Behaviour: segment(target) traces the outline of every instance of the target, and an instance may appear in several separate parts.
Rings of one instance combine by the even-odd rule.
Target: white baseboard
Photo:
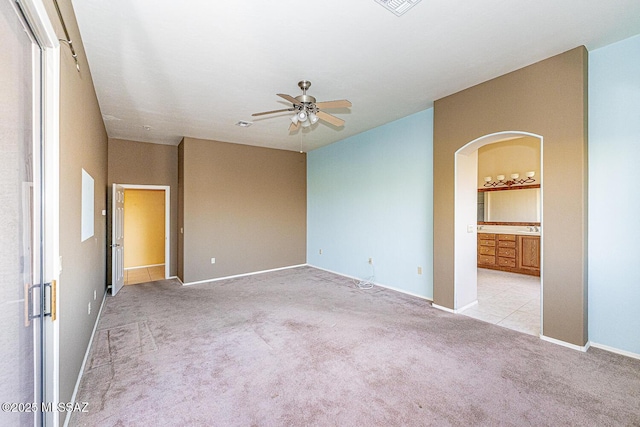
[[[216,278],[209,279],[185,283],[181,281],[183,286],[188,286],[205,283],[209,283],[224,280],[255,275],[265,273],[283,270],[301,267],[308,265],[306,264],[298,264],[300,265],[295,265],[278,268],[247,273]]]
[[[71,402],[75,402],[78,390],[85,368],[90,352],[92,344],[97,328],[106,299],[108,291],[109,290],[105,289],[99,311],[97,315],[93,329],[85,353],[84,357],[71,398]],[[63,426],[66,427],[68,426],[72,412],[67,412]]]
[[[590,342],[590,346],[596,348],[604,350],[613,353],[640,360],[640,354],[635,353],[609,346],[593,342]]]
[[[454,310],[456,314],[457,313],[460,313],[476,305],[478,305],[478,300],[476,300],[458,309]]]
[[[443,311],[453,314],[456,314],[456,311],[447,307],[441,306],[434,303],[433,302],[432,307],[437,309]]]
[[[575,350],[582,352],[586,352],[590,346],[590,342],[588,342],[583,346],[581,346],[570,343],[557,339],[545,336],[545,335],[540,334],[539,337],[543,340],[554,344],[559,345]]]
[[[430,298],[404,290],[394,287],[378,283],[373,283],[377,286],[397,292],[402,293],[407,295],[425,300],[430,302],[434,301]]]
[[[478,304],[478,303],[477,299],[461,308],[457,309],[451,309],[447,307],[441,306],[436,304],[432,304],[432,307],[438,309],[442,311],[448,312],[453,314],[457,314],[461,313],[469,308]]]
[[[410,292],[397,288],[382,284],[374,282],[372,282],[373,285],[408,295],[414,297],[426,300],[427,301],[432,302],[432,299],[421,295]],[[334,271],[324,268],[309,264],[305,264],[308,266],[314,268],[334,274],[350,279],[359,281],[364,279],[353,276],[348,275]]]

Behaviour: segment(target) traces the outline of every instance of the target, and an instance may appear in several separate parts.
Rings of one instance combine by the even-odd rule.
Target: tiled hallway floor
[[[165,279],[165,265],[159,265],[159,266],[136,268],[132,269],[128,269],[124,271],[124,275],[125,285],[130,285],[152,281],[161,280]]]
[[[467,309],[461,314],[511,329],[536,336],[540,335],[540,278],[538,277],[486,269],[478,269],[478,304]]]

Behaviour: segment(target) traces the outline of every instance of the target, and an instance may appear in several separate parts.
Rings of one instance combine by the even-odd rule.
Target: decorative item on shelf
[[[511,174],[509,180],[505,180],[505,175],[497,175],[496,177],[497,181],[492,181],[492,177],[488,176],[484,178],[484,187],[498,187],[505,186],[510,187],[515,185],[519,185],[528,184],[535,182],[534,175],[535,177],[535,171],[530,171],[526,173],[526,178],[519,178],[519,174],[515,173]]]

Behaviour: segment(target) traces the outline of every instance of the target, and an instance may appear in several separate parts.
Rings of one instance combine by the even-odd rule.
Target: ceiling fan
[[[344,125],[344,120],[325,112],[324,109],[341,108],[347,108],[352,106],[351,102],[347,100],[339,100],[320,102],[316,102],[316,98],[305,93],[311,85],[311,81],[303,80],[298,83],[298,85],[302,91],[302,95],[294,97],[284,94],[276,94],[294,105],[289,108],[269,111],[251,114],[257,116],[287,111],[294,111],[295,113],[291,120],[292,122],[289,128],[290,131],[297,130],[299,126],[308,127],[320,120],[327,122],[335,126],[339,127]]]

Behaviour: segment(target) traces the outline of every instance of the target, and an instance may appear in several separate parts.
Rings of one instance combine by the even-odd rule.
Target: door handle
[[[118,244],[111,244],[110,247],[112,248],[119,247],[122,245]]]

